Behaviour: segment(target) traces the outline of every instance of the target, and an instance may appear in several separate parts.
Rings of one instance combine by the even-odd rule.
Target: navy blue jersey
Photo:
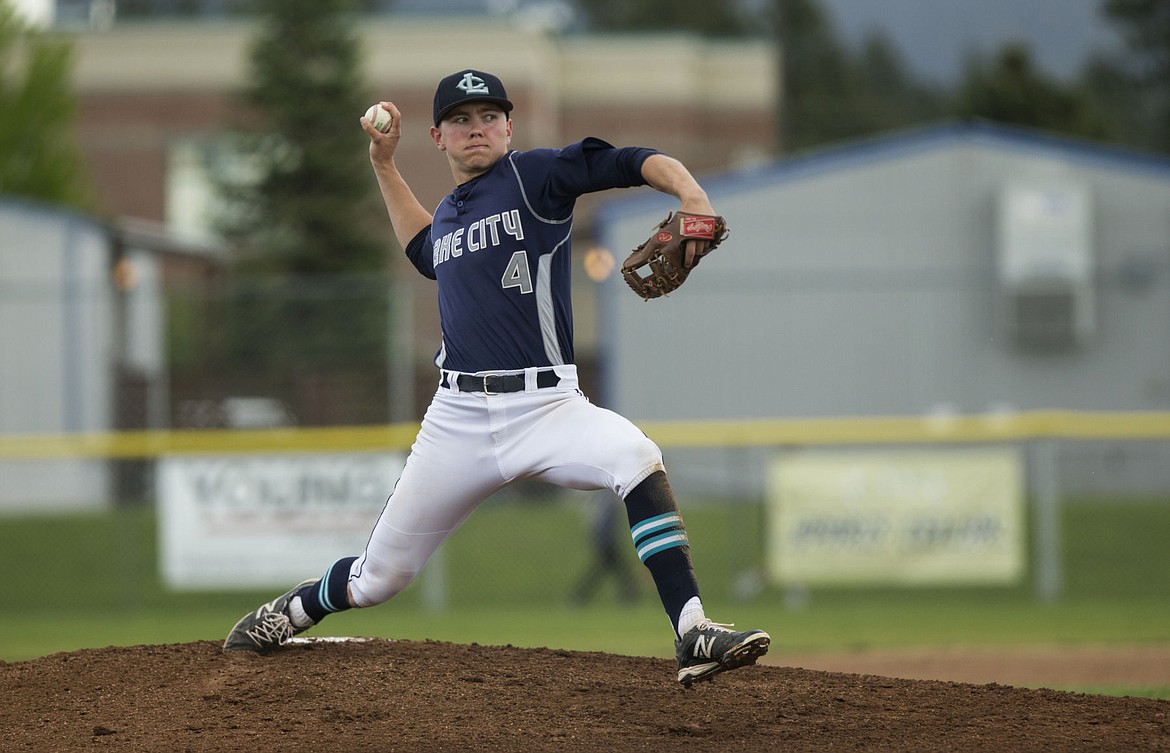
[[[570,287],[570,238],[575,200],[583,194],[619,187],[645,185],[641,165],[655,150],[637,147],[617,148],[601,140],[590,138],[564,148],[509,152],[487,172],[457,187],[435,210],[432,223],[407,245],[406,254],[424,276],[437,280],[443,342],[434,362],[443,369],[465,372],[509,370],[574,363]]]

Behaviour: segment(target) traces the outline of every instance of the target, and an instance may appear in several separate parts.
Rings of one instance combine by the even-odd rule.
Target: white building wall
[[[636,419],[664,419],[919,414],[944,401],[967,413],[1006,403],[1028,410],[1048,408],[1130,410],[1170,408],[1170,395],[1152,387],[1170,375],[1170,288],[1165,281],[1144,291],[1125,289],[1117,277],[1129,258],[1142,250],[1164,265],[1170,231],[1170,169],[1135,171],[1131,165],[1084,157],[952,129],[882,145],[832,152],[757,172],[714,179],[707,186],[717,209],[728,218],[733,234],[675,295],[646,304],[633,296],[616,275],[607,282],[604,336],[610,344],[607,401]],[[995,266],[995,206],[999,188],[1021,178],[1080,181],[1090,186],[1094,207],[1099,335],[1079,348],[1031,353],[1014,345],[1003,328]],[[672,205],[664,199],[648,196],[614,203],[603,209],[605,242],[619,257],[642,240]]]
[[[642,303],[615,274],[602,292],[605,402],[634,420],[773,418],[1059,409],[1084,410],[1168,410],[1170,401],[1170,163],[997,128],[947,126],[827,151],[759,170],[705,180],[716,210],[726,216],[733,231],[727,243],[701,265],[683,289],[666,299]],[[1043,182],[1075,181],[1088,186],[1092,202],[1096,335],[1077,347],[1048,351],[1023,349],[1012,340],[1001,319],[1002,291],[996,272],[996,205],[1000,189],[1022,179]],[[601,209],[601,235],[620,261],[673,206],[662,197],[647,195],[612,201]],[[1153,275],[1138,285],[1126,273],[1143,262]],[[1170,489],[1170,459],[1152,474]],[[686,470],[705,475],[701,463],[688,461]]]
[[[112,427],[112,294],[109,288],[110,241],[104,227],[83,217],[21,202],[0,201],[0,434],[47,434],[102,431]],[[0,510],[95,506],[108,503],[110,476],[107,462],[97,460],[19,460],[0,457]]]

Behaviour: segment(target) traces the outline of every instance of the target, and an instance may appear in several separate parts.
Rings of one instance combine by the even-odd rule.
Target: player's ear
[[[506,125],[506,142],[510,143],[512,137],[513,129],[513,122],[511,118],[507,116]]]
[[[442,133],[440,129],[436,127],[430,127],[430,135],[437,148],[441,151],[445,151],[445,145],[442,138]]]

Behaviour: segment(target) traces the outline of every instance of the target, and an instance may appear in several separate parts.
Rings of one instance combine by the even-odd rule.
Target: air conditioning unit
[[[997,212],[997,265],[1003,326],[1011,342],[1027,350],[1062,350],[1084,346],[1096,332],[1093,238],[1091,195],[1088,187],[1074,183],[1056,182],[1047,184],[1021,183],[1008,185],[999,192]]]

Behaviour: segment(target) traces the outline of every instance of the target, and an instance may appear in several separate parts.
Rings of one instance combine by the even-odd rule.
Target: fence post
[[[387,376],[389,408],[387,417],[392,424],[415,421],[415,355],[413,304],[413,295],[410,285],[396,279],[390,282],[388,289],[388,321],[390,347],[387,357]]]
[[[446,611],[449,601],[448,594],[447,559],[444,549],[441,545],[432,555],[423,569],[419,576],[419,584],[421,591],[421,601],[424,608],[431,613],[441,613]]]
[[[1034,544],[1035,579],[1034,587],[1037,597],[1043,601],[1053,601],[1059,597],[1063,589],[1062,554],[1061,547],[1062,534],[1060,510],[1057,443],[1054,439],[1042,438],[1033,442],[1031,450],[1034,503],[1034,523],[1035,527]]]

